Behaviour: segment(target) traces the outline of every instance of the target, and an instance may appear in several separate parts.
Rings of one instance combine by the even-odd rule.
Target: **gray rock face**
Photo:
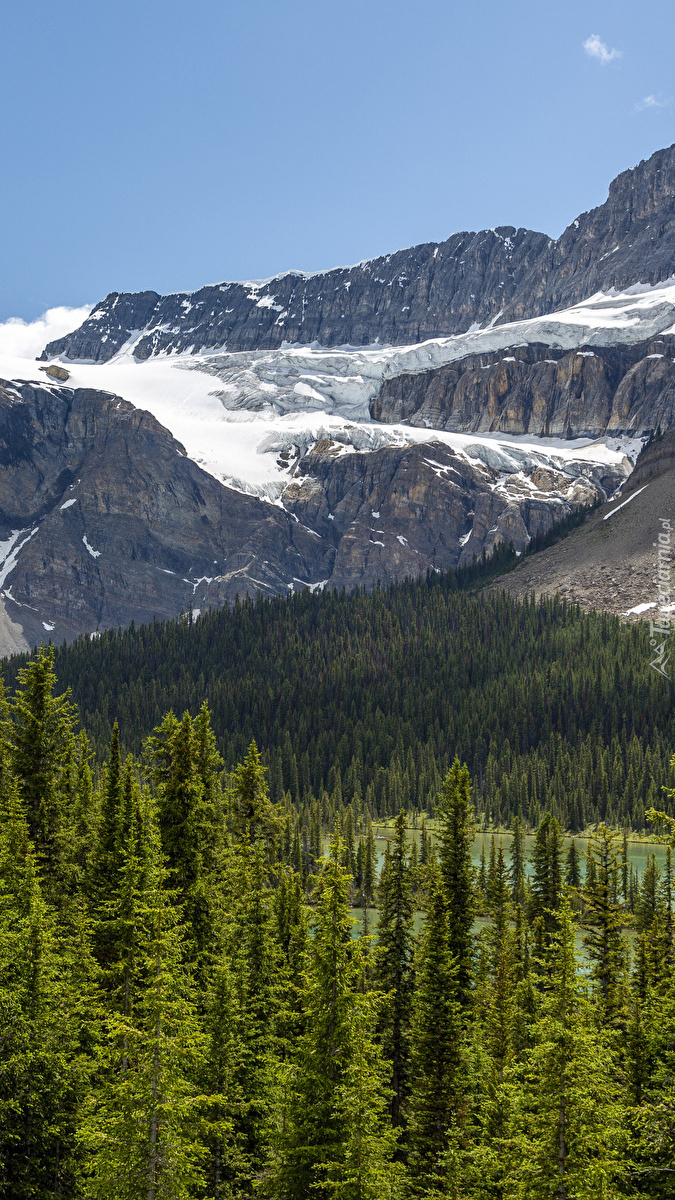
[[[493,587],[506,590],[516,597],[559,595],[586,610],[604,610],[612,612],[630,622],[658,622],[659,580],[656,541],[663,528],[660,517],[671,517],[675,507],[675,431],[648,444],[636,465],[635,469],[619,500],[602,506],[558,543],[523,561],[515,570],[495,581]],[[645,659],[644,670],[650,672],[651,652]],[[654,645],[662,642],[659,634]]]
[[[675,272],[675,145],[657,152],[631,169],[622,172],[610,185],[608,199],[604,204],[579,216],[557,240],[548,242],[537,262],[519,286],[517,293],[505,308],[503,321],[538,315],[569,306],[598,291],[619,290],[636,283],[653,285],[671,277]]]
[[[237,595],[280,594],[301,586],[371,586],[466,564],[505,541],[523,552],[532,539],[581,507],[612,496],[628,474],[627,463],[611,468],[489,443],[454,451],[439,441],[383,445],[379,430],[343,438],[339,432],[273,437],[289,482],[279,505],[226,487],[187,458],[184,448],[151,416],[109,393],[65,386],[68,371],[52,364],[45,370],[64,385],[16,383],[0,386],[0,652],[107,628],[232,602]],[[675,275],[675,146],[616,178],[605,204],[575,220],[557,241],[531,231],[506,228],[464,234],[350,267],[313,275],[289,273],[263,283],[213,285],[191,293],[163,297],[154,292],[107,296],[78,331],[48,346],[42,357],[106,362],[130,340],[138,360],[163,352],[271,350],[285,342],[335,345],[408,344],[489,324],[538,316],[578,302],[596,291],[660,282]],[[370,406],[373,420],[441,430],[572,438],[666,430],[675,424],[675,337],[668,334],[641,343],[576,348],[532,344],[476,355],[414,374],[388,375]],[[643,464],[651,490],[672,476],[672,444],[665,438]],[[529,558],[513,578],[530,587],[536,574]],[[575,565],[555,547],[548,555],[568,575]],[[254,402],[264,404],[264,377],[250,380]],[[594,540],[607,539],[607,527],[594,519]],[[238,404],[252,406],[239,379]],[[617,514],[613,537],[631,519]],[[372,388],[358,401],[363,418]]]
[[[595,480],[533,470],[531,487],[504,463],[475,465],[440,442],[384,448],[370,454],[340,454],[340,447],[326,439],[300,460],[296,479],[283,494],[285,507],[335,548],[335,559],[328,582],[331,587],[373,586],[377,582],[392,582],[435,569],[447,569],[469,564],[484,551],[489,555],[497,544],[512,542],[516,550],[525,550],[532,537],[549,531],[555,523],[603,495],[603,489]]]
[[[495,298],[512,300],[518,283],[527,274],[549,240],[542,234],[508,228],[455,235],[442,244],[425,244],[357,265],[308,276],[292,271],[261,284],[224,283],[203,288],[199,291],[162,297],[155,293],[109,294],[78,331],[48,345],[45,355],[100,362],[108,361],[136,330],[144,333],[133,349],[136,357],[143,360],[156,353],[223,348],[233,351],[278,348],[283,341],[302,344],[318,341],[324,345],[365,345],[378,341],[397,345],[467,329],[474,322],[492,319]]]
[[[556,241],[536,232],[508,227],[454,235],[442,244],[424,244],[351,267],[310,275],[291,272],[260,284],[223,283],[192,292],[161,297],[155,292],[108,295],[78,331],[48,345],[43,358],[61,355],[73,359],[107,362],[131,337],[140,334],[133,351],[140,360],[160,352],[226,348],[231,351],[275,348],[286,342],[308,344],[316,340],[325,345],[405,344],[465,331],[471,326],[537,316],[578,302],[596,291],[662,281],[675,273],[675,146],[663,150],[613,180],[606,203],[578,217]]]
[[[183,448],[154,418],[115,396],[95,391],[5,384],[0,389],[0,579],[6,614],[31,644],[43,638],[56,640],[129,623],[179,615],[180,610],[230,602],[238,595],[282,592],[295,579],[311,579],[330,569],[320,539],[279,508],[224,487],[185,456]]]
[[[326,438],[301,454],[280,507],[224,486],[186,457],[183,447],[151,416],[110,393],[69,387],[0,382],[0,651],[7,653],[49,639],[56,641],[129,624],[233,602],[237,595],[284,594],[293,587],[372,585],[467,562],[504,540],[524,549],[532,536],[617,486],[626,472],[605,479],[597,467],[579,475],[540,467],[511,458],[495,447],[489,462],[475,462],[437,442],[391,446],[372,453],[354,453]]]
[[[371,416],[381,422],[407,421],[413,426],[457,431],[523,433],[549,437],[594,437],[668,429],[675,421],[675,337],[661,337],[637,346],[585,347],[567,353],[549,346],[526,345],[495,353],[469,357],[435,370],[386,379],[371,406]]]

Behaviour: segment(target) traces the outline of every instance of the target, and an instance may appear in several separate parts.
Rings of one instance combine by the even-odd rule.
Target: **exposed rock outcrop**
[[[181,609],[231,602],[239,595],[283,592],[294,579],[312,579],[331,569],[319,538],[279,508],[225,487],[187,458],[182,447],[153,417],[113,395],[82,389],[6,384],[0,388],[0,580],[6,612],[30,643],[51,637],[56,640],[119,625],[178,615]]]
[[[374,419],[382,422],[406,421],[415,426],[457,431],[523,433],[549,437],[596,437],[668,429],[675,420],[675,338],[666,336],[635,346],[585,347],[566,352],[552,347],[532,344],[466,358],[431,371],[386,378],[370,409]]]
[[[58,364],[52,363],[48,366],[39,368],[40,370],[50,377],[59,381],[60,382],[64,382],[68,380],[70,376],[70,372]]]
[[[663,520],[673,523],[675,510],[675,430],[647,444],[638,459],[634,470],[618,498],[603,505],[587,516],[585,521],[557,543],[538,554],[523,560],[513,571],[497,579],[492,586],[505,589],[520,599],[533,593],[538,597],[558,594],[584,609],[609,611],[631,622],[654,619],[658,622],[659,585],[658,540],[664,529]],[[645,658],[645,670],[649,669],[650,658]]]
[[[468,564],[503,541],[521,552],[534,536],[548,532],[555,523],[604,494],[599,485],[589,478],[534,470],[530,480],[517,473],[509,475],[497,467],[477,463],[438,442],[384,448],[369,454],[344,454],[333,444],[320,442],[299,461],[296,481],[284,492],[284,505],[335,549],[335,560],[328,582],[333,587],[373,586],[377,582],[391,582],[434,569],[447,569]]]
[[[183,448],[155,418],[114,395],[94,390],[13,382],[0,385],[0,650],[7,653],[49,638],[57,641],[109,628],[233,602],[237,595],[280,594],[302,586],[368,586],[468,562],[505,540],[520,549],[563,517],[613,490],[626,474],[618,467],[606,480],[599,466],[579,464],[567,471],[543,467],[520,451],[517,459],[483,446],[485,462],[436,442],[391,446],[366,454],[325,437],[288,459],[292,475],[280,507],[225,486],[187,457]]]
[[[675,146],[662,150],[612,181],[606,203],[578,217],[557,240],[529,230],[505,227],[473,233],[457,233],[441,244],[424,244],[346,268],[308,275],[292,271],[261,283],[225,283],[163,297],[154,292],[108,294],[78,331],[50,344],[43,355],[101,362],[109,360],[133,336],[135,355],[143,360],[153,354],[224,347],[231,351],[275,348],[286,342],[308,344],[316,340],[325,345],[405,344],[468,330],[472,326],[536,316],[576,303],[599,290],[660,282],[675,274]]]

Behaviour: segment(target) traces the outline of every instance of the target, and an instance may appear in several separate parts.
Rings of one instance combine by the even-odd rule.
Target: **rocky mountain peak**
[[[265,281],[213,284],[192,292],[160,296],[156,292],[110,293],[77,331],[47,346],[43,358],[62,356],[72,360],[106,362],[133,340],[133,353],[140,361],[161,353],[211,350],[246,351],[279,347],[283,343],[365,346],[374,343],[402,345],[463,332],[472,327],[533,317],[575,304],[597,291],[660,282],[675,274],[675,146],[670,146],[614,179],[604,204],[577,217],[557,240],[531,230],[504,226],[478,232],[458,232],[440,244],[427,243],[351,266],[313,274],[289,272]]]

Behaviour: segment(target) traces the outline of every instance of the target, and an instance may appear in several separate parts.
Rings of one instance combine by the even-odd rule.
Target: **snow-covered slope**
[[[289,460],[280,457],[294,447],[302,454],[312,443],[328,437],[344,445],[344,452],[371,451],[387,445],[437,441],[496,467],[500,445],[509,457],[503,468],[549,464],[576,474],[585,463],[619,464],[626,453],[634,459],[641,439],[546,439],[415,428],[399,421],[390,426],[371,420],[370,405],[384,382],[402,375],[421,374],[467,358],[535,343],[568,350],[577,347],[632,346],[675,331],[675,283],[650,288],[638,285],[619,295],[598,294],[571,309],[540,318],[401,347],[327,349],[317,346],[239,353],[158,356],[139,362],[134,357],[134,338],[108,363],[95,365],[62,360],[70,374],[68,386],[96,388],[116,393],[153,414],[184,446],[192,459],[223,483],[271,499],[279,499],[289,480]],[[42,363],[0,355],[0,377],[45,381]]]
[[[263,351],[134,357],[135,337],[108,363],[54,363],[67,379],[50,378],[48,364],[0,352],[0,414],[8,461],[3,477],[0,542],[17,541],[16,553],[7,556],[0,595],[0,649],[21,649],[48,633],[58,639],[156,615],[171,616],[190,603],[197,609],[230,601],[237,592],[279,591],[298,586],[355,586],[468,563],[504,540],[520,551],[582,505],[618,495],[644,442],[644,420],[617,437],[599,417],[596,437],[547,437],[491,431],[488,410],[463,426],[455,411],[453,428],[433,428],[433,405],[407,420],[375,420],[385,390],[390,396],[414,382],[423,395],[468,374],[503,388],[502,404],[509,408],[512,374],[550,370],[563,378],[572,360],[578,405],[588,407],[591,386],[628,380],[635,395],[668,394],[675,349],[675,284],[595,297],[557,314],[407,346],[327,349],[316,345]],[[154,422],[173,436],[205,476],[175,457],[177,446]]]

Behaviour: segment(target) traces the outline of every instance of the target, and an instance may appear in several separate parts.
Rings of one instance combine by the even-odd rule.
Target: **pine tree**
[[[448,949],[457,965],[457,998],[464,1009],[470,1004],[472,968],[471,961],[475,882],[471,856],[471,851],[474,835],[473,810],[468,769],[456,758],[445,779],[437,807],[437,816],[441,844],[440,855],[440,870],[447,908]]]
[[[283,825],[281,810],[270,802],[266,779],[266,769],[263,765],[255,741],[250,746],[243,762],[237,766],[231,778],[229,794],[232,830],[239,840],[247,839],[253,844],[259,839],[264,840],[268,857],[272,855],[280,836]]]
[[[373,1032],[377,1023],[382,997],[362,989],[355,995],[350,1018],[350,1052],[342,1080],[336,1088],[333,1118],[344,1126],[345,1134],[337,1160],[325,1164],[326,1178],[324,1191],[336,1200],[393,1200],[402,1194],[403,1168],[392,1161],[396,1150],[397,1132],[388,1122],[389,1094],[387,1080],[388,1070],[373,1039]]]
[[[106,900],[115,884],[120,862],[119,854],[120,844],[119,827],[122,802],[122,767],[121,763],[119,729],[117,721],[115,721],[110,742],[109,755],[101,786],[100,815],[97,840],[93,856],[90,892],[94,903]]]
[[[579,889],[581,882],[581,875],[579,863],[579,856],[574,837],[571,841],[567,855],[567,863],[565,875],[565,882],[570,888]]]
[[[301,879],[295,872],[283,871],[278,884],[272,895],[273,919],[275,923],[275,938],[280,954],[280,971],[279,1008],[277,1016],[277,1031],[279,1042],[279,1055],[286,1060],[292,1055],[295,1042],[304,1030],[302,1007],[302,974],[308,949],[308,919]]]
[[[660,1198],[672,1197],[675,1172],[675,1126],[673,1120],[675,1109],[675,985],[672,979],[652,1004],[645,1005],[645,1023],[647,1027],[647,1048],[649,1059],[646,1065],[642,1099],[644,1104],[637,1155],[639,1164],[634,1178],[638,1185],[650,1188],[647,1195]]]
[[[0,831],[0,1008],[2,1012],[2,1034],[0,1060],[0,1194],[14,1200],[30,1200],[37,1196],[79,1197],[83,1163],[77,1137],[80,1113],[93,1078],[95,1037],[90,1028],[99,1016],[86,936],[76,947],[59,931],[54,913],[42,896],[35,858],[15,794],[4,794],[4,821]]]
[[[560,908],[560,932],[553,935],[553,983],[543,1002],[543,1014],[533,1029],[534,1045],[524,1065],[517,1069],[508,1149],[509,1163],[507,1193],[532,1200],[549,1200],[549,1196],[569,1200],[580,1195],[610,1200],[618,1196],[617,1181],[624,1172],[623,1145],[618,1087],[615,1078],[615,1065],[603,1035],[598,1033],[577,976],[573,920],[567,901]]]
[[[278,1065],[284,1054],[284,1036],[288,1022],[288,1011],[296,999],[276,934],[278,924],[268,880],[264,842],[260,838],[252,848],[245,840],[236,859],[238,884],[241,894],[236,907],[231,955],[236,982],[240,1015],[239,1029],[240,1057],[237,1079],[241,1100],[240,1113],[234,1127],[238,1142],[245,1154],[249,1165],[248,1188],[264,1168],[268,1158],[273,1091],[272,1086]]]
[[[203,1194],[214,1200],[220,1200],[244,1193],[249,1189],[252,1171],[241,1127],[241,1116],[246,1107],[240,1084],[240,1070],[242,1058],[241,1032],[243,1025],[234,977],[227,957],[224,953],[212,966],[204,1007],[203,1028],[205,1039],[205,1052],[200,1064],[199,1081],[203,1093],[209,1100],[205,1103],[203,1136],[206,1150],[204,1169],[205,1185]]]
[[[425,926],[415,966],[415,987],[412,1010],[411,1046],[412,1086],[408,1109],[409,1129],[409,1161],[414,1190],[420,1194],[442,1192],[447,1182],[448,1152],[452,1146],[466,1082],[462,1077],[462,1035],[461,1008],[458,997],[458,968],[451,950],[451,938],[445,893],[440,879],[436,877],[432,883]]]
[[[650,852],[647,856],[647,863],[641,879],[636,903],[635,916],[636,929],[640,932],[646,932],[651,928],[655,918],[662,916],[661,873],[654,854]]]
[[[106,1200],[112,1195],[121,1200],[164,1200],[190,1200],[204,1181],[202,1166],[207,1154],[201,1138],[203,1115],[208,1100],[195,1087],[206,1046],[190,996],[190,978],[185,969],[181,931],[162,863],[156,819],[150,811],[146,842],[151,853],[138,902],[140,913],[137,942],[132,951],[138,964],[138,984],[133,1012],[112,1012],[107,1020],[106,1071],[102,1088],[91,1097],[89,1111],[79,1134],[90,1155],[90,1171],[83,1194],[87,1197]]]
[[[497,855],[489,899],[492,922],[484,934],[487,957],[487,968],[480,1012],[476,1014],[473,1032],[473,1059],[476,1064],[476,1086],[473,1090],[474,1114],[474,1142],[466,1169],[469,1195],[479,1197],[498,1197],[503,1194],[505,1181],[505,1140],[508,1133],[511,1108],[510,1068],[520,1041],[516,997],[516,959],[514,934],[511,927],[512,911],[511,890],[501,845]]]
[[[55,650],[41,648],[36,657],[18,671],[19,687],[12,700],[10,734],[12,750],[12,765],[25,807],[30,837],[34,845],[39,865],[44,866],[47,888],[55,897],[63,891],[64,828],[66,821],[66,801],[60,786],[62,761],[70,735],[77,718],[76,709],[69,699],[69,691],[57,697],[52,694],[57,682],[53,667]]]
[[[665,937],[667,949],[667,958],[670,964],[673,960],[674,938],[675,933],[673,915],[673,883],[672,850],[671,846],[667,845],[664,871],[663,888],[663,898]]]
[[[393,1152],[392,1140],[386,1136],[385,1108],[387,1099],[382,1080],[382,1063],[373,1041],[377,996],[367,1003],[359,998],[364,966],[357,943],[352,943],[348,901],[349,877],[343,866],[344,845],[336,835],[318,876],[314,914],[314,936],[310,939],[304,998],[306,1030],[299,1043],[295,1065],[286,1073],[277,1163],[272,1186],[275,1194],[285,1200],[303,1200],[317,1188],[352,1198],[371,1196],[384,1178],[386,1166]]]
[[[363,903],[366,910],[372,905],[375,889],[375,840],[371,821],[369,817],[367,822],[366,839],[362,842],[363,848],[363,872],[362,893]]]
[[[129,758],[119,784],[121,794],[120,809],[116,823],[115,858],[119,866],[107,896],[100,898],[97,908],[94,936],[98,959],[102,966],[102,979],[108,1009],[128,1024],[133,1020],[137,995],[141,987],[142,963],[141,946],[147,919],[147,893],[154,854],[151,823],[154,813],[147,798],[144,805],[138,784],[134,778],[133,763]],[[122,1059],[122,1069],[126,1070],[128,1056],[125,1050]]]
[[[535,955],[542,969],[549,960],[558,923],[557,914],[562,900],[562,874],[561,870],[562,836],[558,821],[548,813],[542,820],[536,834],[532,853],[533,873],[529,905],[529,917],[534,929],[536,942]]]
[[[395,1126],[401,1125],[409,1086],[410,1024],[410,1005],[412,993],[413,927],[414,910],[411,891],[411,876],[406,845],[407,824],[405,812],[402,808],[396,818],[394,835],[381,876],[379,890],[379,913],[375,976],[377,984],[388,999],[382,1015],[381,1040],[385,1057],[391,1065],[391,1115]]]
[[[424,819],[421,824],[420,839],[419,864],[422,867],[426,867],[428,860],[428,838],[426,826],[426,820]]]
[[[353,879],[356,873],[356,861],[355,852],[353,811],[351,803],[346,810],[343,825],[344,851],[344,866],[347,872]]]
[[[97,798],[94,794],[89,745],[86,733],[82,731],[78,739],[78,753],[76,791],[71,815],[72,835],[72,845],[71,854],[75,871],[76,889],[80,892],[91,893],[92,873],[98,840],[99,812]]]
[[[511,847],[511,875],[512,897],[514,906],[525,906],[525,866],[524,833],[522,822],[517,816],[511,825],[513,837]]]
[[[629,861],[628,841],[627,831],[624,827],[623,834],[621,871],[622,887],[622,893],[624,905],[628,902]]]
[[[595,862],[594,883],[583,892],[587,910],[587,929],[584,942],[592,968],[591,976],[598,991],[605,1021],[611,1024],[618,1019],[624,1004],[623,975],[625,964],[625,950],[621,934],[623,923],[622,916],[616,899],[620,866],[615,843],[617,835],[605,825],[600,825],[594,834],[587,855]]]
[[[223,760],[217,749],[210,711],[205,700],[193,724],[197,755],[197,767],[202,786],[201,816],[205,834],[201,849],[204,873],[208,876],[217,869],[224,847],[224,821],[222,783]]]

